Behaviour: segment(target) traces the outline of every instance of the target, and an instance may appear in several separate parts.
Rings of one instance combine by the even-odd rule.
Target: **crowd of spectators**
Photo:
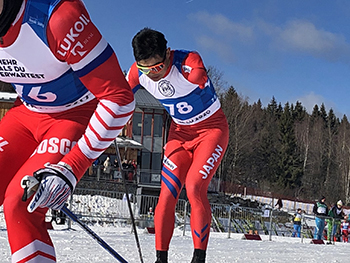
[[[89,176],[97,176],[98,179],[102,178],[107,179],[116,180],[117,182],[121,182],[124,175],[124,179],[129,182],[138,182],[138,175],[137,177],[138,171],[137,164],[135,160],[122,160],[122,169],[120,169],[117,158],[112,159],[112,158],[108,156],[103,160],[97,159],[92,165],[89,170]]]
[[[348,242],[349,228],[349,216],[344,213],[343,208],[343,202],[340,200],[336,203],[329,206],[326,203],[326,198],[323,196],[315,203],[313,211],[315,215],[315,221],[316,225],[315,230],[314,239],[321,240],[326,240],[328,245],[334,242],[338,242],[342,241],[344,242]]]
[[[327,244],[331,244],[335,242],[349,242],[350,227],[350,223],[349,216],[344,211],[343,203],[340,199],[337,202],[330,205],[327,205],[325,196],[323,196],[314,204],[313,211],[315,218],[315,226],[313,236],[313,240],[324,240]],[[303,214],[306,212],[300,208],[298,208],[294,215],[293,220],[293,228],[292,237],[301,237],[301,226],[303,222]]]

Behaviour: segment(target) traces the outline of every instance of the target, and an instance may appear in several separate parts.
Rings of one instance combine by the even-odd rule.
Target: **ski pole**
[[[64,213],[72,220],[78,224],[93,238],[106,250],[115,258],[120,262],[123,263],[128,263],[126,260],[111,247],[101,238],[84,223],[72,212],[65,206],[60,210]]]
[[[111,247],[101,238],[94,232],[84,223],[72,212],[65,206],[64,205],[62,209],[61,207],[61,211],[65,214],[72,220],[78,224],[93,238],[106,250],[115,258],[120,262],[123,263],[129,263],[122,257]],[[40,182],[34,177],[32,176],[26,176],[22,179],[21,184],[22,188],[24,188],[24,192],[22,197],[22,201],[26,201],[30,196],[36,192]]]
[[[129,197],[128,189],[125,180],[125,174],[122,172],[126,172],[123,169],[121,159],[119,150],[117,142],[117,139],[115,139],[114,142],[116,150],[116,156],[121,173],[122,174],[122,178],[126,194],[126,197],[128,205],[130,216],[134,233],[137,246],[141,263],[143,263],[143,259],[140,245],[137,233],[136,225],[135,224],[135,220],[133,214]]]

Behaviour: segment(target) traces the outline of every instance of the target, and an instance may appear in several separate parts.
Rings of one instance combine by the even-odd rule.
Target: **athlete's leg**
[[[155,224],[155,229],[156,251],[167,251],[169,248],[169,244],[173,233],[175,220],[175,207],[180,193],[184,183],[186,174],[191,162],[191,154],[185,150],[177,140],[170,140],[166,145],[163,164],[162,174],[161,191],[158,203],[156,207],[154,220]]]
[[[297,237],[299,237],[300,239],[301,235],[301,225],[298,225],[297,228]]]
[[[319,238],[320,228],[320,223],[321,219],[317,217],[315,217],[315,228],[314,235],[314,239],[321,239]]]
[[[327,239],[328,241],[332,241],[333,224],[333,220],[331,219],[330,219],[325,220],[327,221],[327,227],[328,225],[327,232]],[[318,228],[321,229],[321,227]]]
[[[211,208],[207,196],[207,190],[210,182],[222,159],[227,147],[228,141],[228,129],[224,124],[222,129],[213,129],[208,131],[202,138],[202,135],[200,141],[196,146],[193,155],[193,159],[192,164],[188,172],[185,183],[187,196],[191,205],[191,228],[194,246],[195,249],[206,250],[210,231],[211,217]]]
[[[17,110],[15,107],[7,112],[0,122],[0,176],[1,180],[0,187],[0,205],[2,205],[4,201],[6,189],[13,177],[19,169],[21,167],[34,151],[37,145],[37,143],[34,139],[29,130],[16,118]]]
[[[79,139],[85,130],[89,117],[76,116],[73,118],[79,118],[79,122],[68,118],[63,119],[59,119],[59,115],[54,115],[56,118],[45,118],[41,119],[41,126],[38,126],[37,131],[41,141],[35,152],[22,166],[15,175],[6,190],[4,205],[5,218],[7,224],[8,236],[12,254],[12,262],[25,262],[32,260],[31,262],[55,262],[55,252],[49,235],[45,225],[45,215],[48,209],[36,209],[33,213],[29,213],[27,209],[30,199],[25,202],[21,200],[23,194],[23,190],[19,184],[24,175],[32,175],[32,173],[42,167],[46,162],[55,163],[59,162],[66,153],[74,146],[76,141]]]

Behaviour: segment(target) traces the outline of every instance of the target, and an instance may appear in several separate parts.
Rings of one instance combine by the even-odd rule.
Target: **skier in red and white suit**
[[[0,80],[12,84],[19,96],[14,106],[0,122],[0,205],[4,204],[4,210],[12,256],[12,262],[56,262],[54,247],[45,226],[45,214],[48,208],[60,210],[84,173],[94,160],[113,142],[132,115],[134,108],[134,96],[121,70],[115,53],[92,22],[82,0],[0,0]],[[21,199],[23,194],[22,179],[28,176],[32,176],[35,171],[38,178],[42,179],[37,192],[24,203]]]
[[[228,124],[213,86],[208,76],[200,55],[196,52],[180,50],[170,50],[167,46],[167,42],[163,34],[150,28],[145,28],[136,34],[132,42],[134,55],[136,62],[131,66],[127,78],[130,85],[134,92],[142,86],[151,94],[160,101],[171,116],[172,120],[164,155],[162,173],[161,193],[155,212],[155,224],[157,263],[167,262],[167,253],[173,232],[175,220],[175,206],[182,188],[186,184],[186,191],[191,207],[191,226],[194,248],[193,263],[204,262],[210,229],[211,219],[211,210],[207,195],[207,190],[210,182],[218,167],[227,147],[228,141]]]

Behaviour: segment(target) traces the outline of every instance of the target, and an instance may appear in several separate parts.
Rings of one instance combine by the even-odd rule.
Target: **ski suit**
[[[321,240],[323,235],[323,231],[325,226],[325,217],[329,216],[328,215],[328,208],[326,204],[321,200],[315,204],[313,208],[313,211],[315,215],[315,222],[316,224],[314,236],[315,239]]]
[[[191,227],[194,249],[206,250],[210,230],[211,218],[211,210],[207,195],[208,186],[219,165],[227,147],[229,134],[227,121],[210,79],[205,75],[202,83],[191,83],[187,77],[193,68],[204,68],[202,60],[198,53],[181,50],[172,50],[170,57],[170,64],[164,77],[158,81],[153,81],[138,70],[135,63],[131,66],[127,78],[134,93],[141,86],[161,102],[172,118],[172,121],[164,154],[161,181],[161,191],[155,211],[155,228],[156,250],[167,251],[173,232],[175,220],[175,206],[182,188],[185,184],[187,196],[191,205]]]
[[[38,208],[32,214],[26,210],[30,199],[26,202],[20,201],[23,194],[20,182],[25,175],[31,175],[48,162],[55,164],[62,161],[71,166],[78,181],[90,165],[111,143],[132,115],[134,108],[134,96],[121,70],[115,53],[91,21],[83,3],[79,0],[24,0],[16,19],[9,30],[0,42],[0,80],[12,84],[18,95],[15,107],[9,110],[0,123],[0,205],[4,204],[4,210],[12,256],[12,262],[55,262],[56,258],[53,245],[45,226],[45,215],[48,209]]]
[[[349,223],[348,219],[343,219],[341,223],[341,227],[342,241],[348,243],[349,227],[350,223]]]
[[[338,235],[340,231],[341,220],[343,219],[344,215],[342,208],[338,208],[337,205],[334,205],[330,210],[328,214],[331,218],[326,219],[327,225],[327,240],[331,242],[333,237],[333,241],[338,241],[337,238]]]

